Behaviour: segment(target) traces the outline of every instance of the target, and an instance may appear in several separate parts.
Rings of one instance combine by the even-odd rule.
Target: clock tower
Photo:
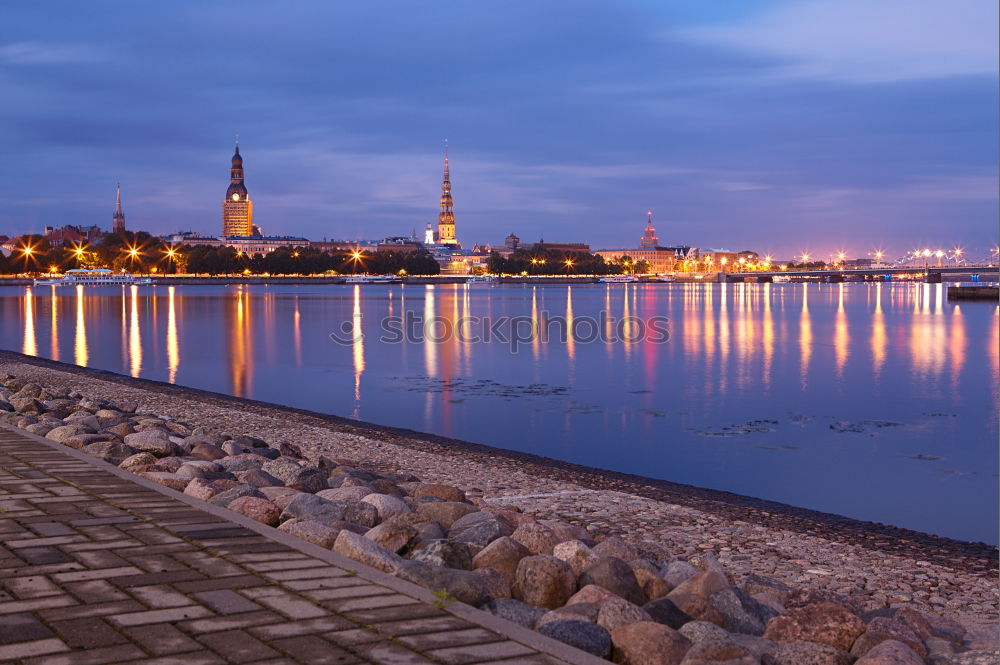
[[[231,182],[227,190],[222,207],[223,237],[247,237],[253,235],[253,205],[248,196],[247,190],[244,184],[244,176],[243,161],[237,141],[236,149],[231,161]]]

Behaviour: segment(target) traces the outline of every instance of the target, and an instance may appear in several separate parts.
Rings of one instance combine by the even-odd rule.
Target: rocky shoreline
[[[635,481],[615,473],[603,487],[574,466],[540,465],[489,449],[456,451],[439,442],[404,437],[398,432],[332,423],[311,415],[19,356],[5,353],[0,362],[0,420],[94,455],[174,489],[240,513],[441,593],[443,599],[457,598],[601,656],[636,665],[648,663],[803,663],[996,663],[996,548],[875,527],[856,539],[833,540],[829,533],[861,533],[852,520],[840,525],[813,521],[807,512],[772,510],[764,503],[668,485],[629,493]]]

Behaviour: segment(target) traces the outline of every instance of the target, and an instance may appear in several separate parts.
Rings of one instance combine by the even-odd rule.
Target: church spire
[[[116,186],[116,205],[113,217],[113,233],[121,233],[125,232],[125,217],[123,211],[121,197],[120,182]]]
[[[448,143],[446,138],[445,147],[443,177],[438,220],[438,240],[439,244],[457,245],[455,230],[455,220],[451,190],[450,171]]]

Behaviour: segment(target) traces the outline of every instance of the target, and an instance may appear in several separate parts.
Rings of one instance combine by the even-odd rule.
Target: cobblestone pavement
[[[425,590],[223,510],[192,500],[43,439],[0,428],[0,661],[40,665],[99,665],[110,663],[207,665],[215,663],[414,664],[594,665],[607,662],[459,603],[443,603]]]

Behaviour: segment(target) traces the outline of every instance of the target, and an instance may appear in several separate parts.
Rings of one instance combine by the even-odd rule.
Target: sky
[[[965,247],[970,255],[987,255],[998,236],[998,12],[995,0],[742,0],[738,3],[661,0],[477,0],[443,3],[422,0],[179,2],[5,0],[0,26],[0,235],[39,232],[45,224],[111,225],[116,182],[121,184],[128,227],[162,234],[183,229],[218,235],[235,134],[239,135],[256,222],[267,233],[345,239],[407,235],[436,219],[444,140],[449,140],[457,232],[462,244],[499,243],[511,231],[526,241],[587,242],[594,248],[636,247],[650,209],[662,243],[822,257],[841,249],[856,258],[880,248],[895,256],[915,247]]]

